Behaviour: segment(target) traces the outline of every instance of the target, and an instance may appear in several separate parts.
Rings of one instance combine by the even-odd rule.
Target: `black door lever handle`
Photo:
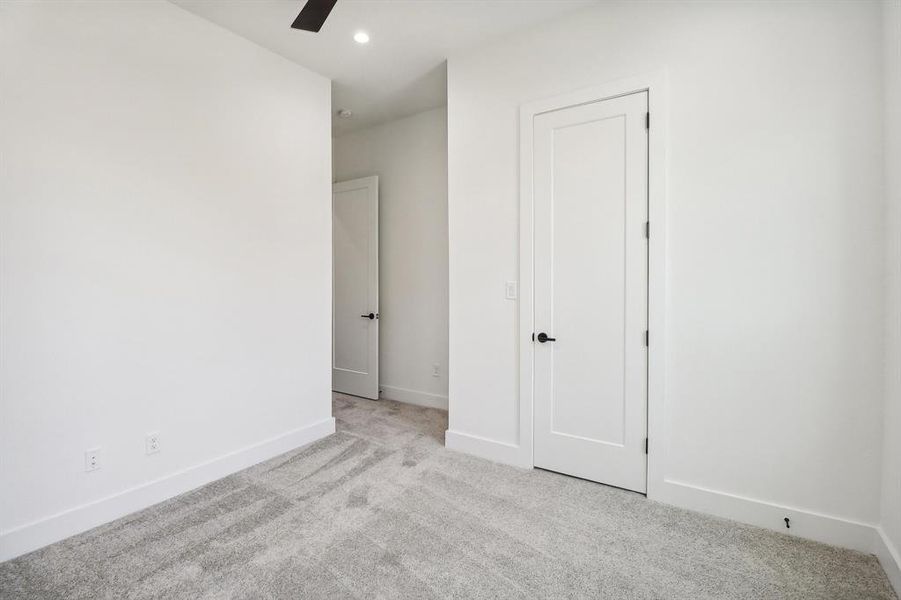
[[[537,335],[537,340],[541,343],[552,342],[556,341],[556,338],[548,337],[548,335],[544,332],[542,332]]]
[[[371,313],[361,315],[362,318],[367,318],[371,320],[375,319],[375,314],[370,312]]]

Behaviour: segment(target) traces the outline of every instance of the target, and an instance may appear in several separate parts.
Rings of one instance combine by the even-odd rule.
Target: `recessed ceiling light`
[[[365,31],[359,31],[354,34],[353,40],[360,44],[365,44],[370,41],[370,37]]]

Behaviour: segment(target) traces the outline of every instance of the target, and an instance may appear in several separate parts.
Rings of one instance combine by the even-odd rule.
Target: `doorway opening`
[[[438,417],[446,430],[448,402],[448,258],[447,235],[447,112],[445,104],[388,121],[354,126],[336,108],[333,143],[333,389],[335,393],[393,405],[396,412],[408,412],[409,405],[442,412]]]

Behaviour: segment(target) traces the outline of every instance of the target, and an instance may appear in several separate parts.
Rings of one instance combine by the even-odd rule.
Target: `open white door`
[[[378,398],[379,383],[378,350],[379,331],[378,280],[378,178],[374,176],[333,184],[333,389],[339,392],[374,399]]]
[[[643,92],[539,114],[533,120],[534,250],[534,466],[641,492],[646,492],[647,372],[648,248],[644,230],[648,216],[648,177],[647,92]]]

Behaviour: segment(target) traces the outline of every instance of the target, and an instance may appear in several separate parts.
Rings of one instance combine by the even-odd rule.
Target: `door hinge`
[[[649,221],[645,221],[645,235],[646,239],[649,239],[650,233],[650,225]]]
[[[645,346],[648,347],[649,347],[649,330],[646,330],[645,333]]]
[[[648,111],[646,114],[646,129],[648,129],[649,131],[650,125],[650,114]]]
[[[645,442],[645,453],[648,454],[649,452],[649,438],[646,437]]]

